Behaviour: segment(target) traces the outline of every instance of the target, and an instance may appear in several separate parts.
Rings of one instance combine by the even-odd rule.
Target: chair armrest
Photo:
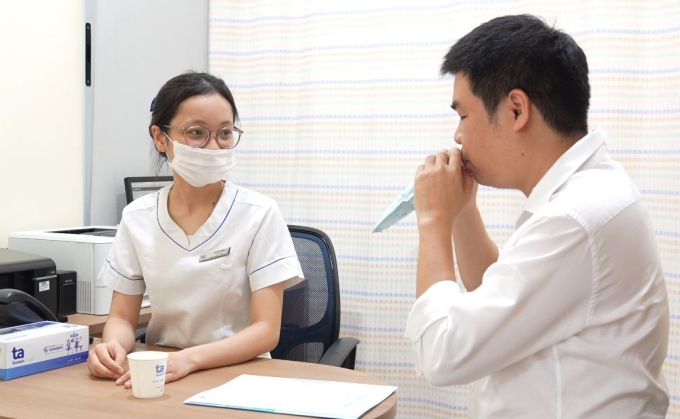
[[[360,342],[358,339],[350,337],[343,337],[336,340],[323,355],[319,361],[320,364],[342,367],[354,370],[356,352],[356,347]]]
[[[144,344],[145,342],[147,328],[145,327],[141,328],[136,329],[135,334],[135,341],[137,341]]]

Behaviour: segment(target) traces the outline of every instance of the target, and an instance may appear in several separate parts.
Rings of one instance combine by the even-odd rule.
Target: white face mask
[[[209,150],[191,147],[174,141],[166,134],[166,136],[173,144],[173,150],[174,156],[172,161],[168,161],[168,165],[180,176],[190,184],[195,187],[200,187],[223,180],[227,180],[228,172],[235,167],[235,154],[234,149],[229,149]]]

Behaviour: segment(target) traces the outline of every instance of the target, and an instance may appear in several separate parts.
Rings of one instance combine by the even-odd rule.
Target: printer
[[[112,296],[112,290],[103,283],[97,280],[98,274],[104,264],[117,230],[116,226],[91,226],[75,228],[32,231],[9,233],[8,238],[8,249],[39,255],[53,260],[59,270],[69,270],[76,271],[77,291],[76,308],[77,313],[104,315],[109,313]]]
[[[0,289],[12,288],[22,291],[30,295],[40,302],[56,316],[58,311],[58,299],[57,276],[55,262],[49,258],[33,254],[2,248],[0,251]]]

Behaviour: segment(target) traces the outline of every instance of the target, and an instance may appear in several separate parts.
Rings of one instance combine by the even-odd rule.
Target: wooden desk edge
[[[78,314],[68,316],[68,323],[88,326],[89,330],[90,336],[100,337],[103,331],[104,326],[108,318],[108,315],[92,315]],[[396,391],[384,401],[366,413],[365,417],[376,417],[388,419],[393,419],[396,417],[398,400],[397,392]],[[148,323],[151,317],[151,307],[141,309],[137,327],[145,327]],[[141,344],[137,344],[135,349],[144,349],[145,345]],[[160,350],[170,350],[165,348],[160,348]]]

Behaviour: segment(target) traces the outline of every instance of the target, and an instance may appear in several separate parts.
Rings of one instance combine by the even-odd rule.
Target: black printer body
[[[3,248],[0,252],[0,289],[11,288],[20,290],[32,296],[48,308],[55,316],[65,314],[64,309],[68,307],[59,307],[59,284],[56,265],[52,259],[32,254]],[[73,291],[73,304],[75,309],[75,285]],[[65,292],[72,292],[65,288]]]

